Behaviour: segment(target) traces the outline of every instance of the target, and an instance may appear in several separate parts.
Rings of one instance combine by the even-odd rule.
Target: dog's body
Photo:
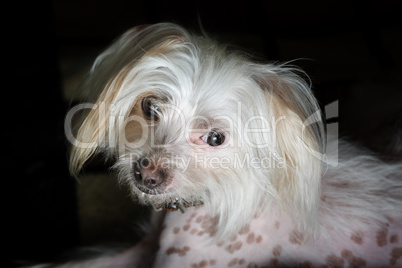
[[[387,164],[345,142],[339,142],[339,158],[337,140],[328,141],[327,154],[324,153],[325,133],[318,106],[308,85],[288,67],[251,62],[247,57],[203,38],[192,35],[178,26],[171,24],[158,24],[133,29],[125,34],[98,58],[84,86],[95,95],[96,103],[78,130],[71,157],[71,171],[76,174],[93,154],[100,152],[116,160],[115,168],[119,173],[121,180],[129,185],[138,201],[170,212],[156,212],[155,229],[133,248],[115,256],[89,261],[90,266],[119,267],[266,267],[286,266],[327,267],[372,267],[402,265],[402,164]]]

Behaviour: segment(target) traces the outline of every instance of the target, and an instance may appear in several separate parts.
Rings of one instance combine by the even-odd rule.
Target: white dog
[[[136,200],[163,212],[154,212],[152,229],[139,244],[125,251],[75,264],[92,267],[314,267],[363,267],[402,266],[402,165],[398,163],[388,164],[342,141],[326,141],[326,134],[319,107],[308,85],[298,74],[297,70],[284,65],[267,64],[251,61],[247,55],[218,44],[205,37],[195,36],[177,25],[165,23],[134,28],[127,32],[97,58],[83,86],[94,98],[94,104],[81,106],[76,109],[91,108],[75,135],[69,137],[73,144],[71,156],[71,172],[77,174],[89,158],[98,153],[115,160],[115,167],[122,182],[128,183]]]

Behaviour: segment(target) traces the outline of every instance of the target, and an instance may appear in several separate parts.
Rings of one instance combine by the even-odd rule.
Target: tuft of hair
[[[105,153],[107,158],[113,157],[113,153],[108,151],[108,143],[111,139],[109,130],[112,123],[110,120],[112,114],[113,106],[120,89],[124,86],[125,81],[131,70],[141,59],[146,54],[150,54],[158,52],[168,48],[171,44],[183,42],[189,38],[184,29],[177,25],[169,23],[160,23],[152,25],[138,26],[126,32],[119,38],[107,49],[97,57],[92,67],[84,80],[81,84],[79,90],[89,97],[88,101],[96,102],[94,106],[79,126],[76,136],[75,142],[72,146],[70,154],[70,170],[71,174],[75,175],[79,173],[87,161],[95,154],[101,152]]]
[[[275,170],[272,181],[277,191],[282,209],[294,217],[300,228],[307,233],[314,233],[318,228],[318,220],[317,215],[321,192],[322,161],[325,145],[325,129],[320,108],[313,94],[309,84],[299,74],[303,72],[293,67],[284,65],[257,66],[256,79],[265,91],[267,104],[276,121],[274,125],[275,129],[274,134],[276,139],[270,153],[284,160],[285,166]]]

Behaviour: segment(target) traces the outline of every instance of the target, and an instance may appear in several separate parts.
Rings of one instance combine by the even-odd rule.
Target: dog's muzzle
[[[154,195],[163,194],[169,192],[168,187],[172,180],[169,175],[168,171],[151,164],[149,160],[145,158],[143,158],[133,163],[132,171],[133,169],[133,180],[136,188],[142,192],[139,196],[139,198],[144,198],[149,200],[149,196],[147,197],[146,195]],[[178,197],[174,198],[170,198],[166,200],[159,203],[151,203],[155,211],[161,211],[159,210],[170,211],[174,211],[178,210],[185,213],[186,208],[190,207],[199,206],[205,204],[201,198],[190,198],[188,201]]]
[[[147,194],[154,195],[160,194],[164,192],[168,184],[168,176],[166,171],[162,169],[150,167],[145,167],[141,166],[140,161],[133,164],[134,182],[136,187],[141,191]]]

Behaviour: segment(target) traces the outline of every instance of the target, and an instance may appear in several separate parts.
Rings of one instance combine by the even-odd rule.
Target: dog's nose
[[[157,169],[153,169],[148,167],[143,167],[141,168],[139,164],[134,164],[134,176],[137,186],[140,186],[139,189],[145,192],[149,192],[146,190],[153,190],[158,189],[163,190],[162,187],[166,178],[166,173],[163,171]]]

